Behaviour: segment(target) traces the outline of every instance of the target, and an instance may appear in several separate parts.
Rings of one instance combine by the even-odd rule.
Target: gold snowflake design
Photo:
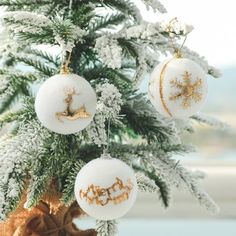
[[[183,80],[182,82],[180,81],[176,78],[170,81],[171,87],[177,88],[179,91],[169,97],[169,98],[171,101],[175,101],[181,99],[182,99],[182,107],[185,109],[189,108],[191,105],[191,101],[198,102],[202,99],[202,95],[199,91],[202,87],[202,79],[199,79],[197,78],[196,82],[193,83],[191,80],[191,75],[189,72],[185,71],[183,75]]]

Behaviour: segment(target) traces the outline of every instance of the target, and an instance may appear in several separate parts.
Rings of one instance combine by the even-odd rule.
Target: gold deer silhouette
[[[79,193],[80,199],[85,198],[88,203],[91,204],[95,204],[99,205],[104,206],[111,202],[116,205],[124,201],[128,200],[131,191],[133,187],[133,185],[130,179],[129,178],[126,185],[125,185],[122,180],[117,177],[115,182],[111,187],[107,188],[103,188],[99,186],[92,184],[84,191],[81,189]]]
[[[73,89],[65,89],[66,97],[64,100],[67,106],[66,105],[66,110],[62,112],[57,112],[56,115],[57,119],[61,122],[63,122],[62,118],[73,121],[74,120],[88,118],[92,115],[90,113],[86,111],[86,109],[84,105],[75,110],[72,109],[71,106],[73,102],[73,97],[74,95],[78,95],[80,94],[75,92],[77,91],[73,88]]]

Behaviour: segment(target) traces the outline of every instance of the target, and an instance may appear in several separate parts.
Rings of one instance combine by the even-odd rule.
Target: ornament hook
[[[173,47],[174,52],[174,56],[177,58],[182,58],[182,53],[181,51],[187,39],[187,34],[185,34],[185,37],[180,47],[176,47],[174,43],[173,36],[173,32],[172,34],[173,28],[173,24],[174,22],[178,22],[178,20],[176,16],[175,18],[174,18],[170,20],[166,29],[169,34],[169,36],[172,49]]]
[[[67,59],[66,62],[61,65],[61,68],[60,73],[63,74],[69,74],[70,73],[69,66],[69,65],[71,61],[71,56],[72,52],[70,51]]]

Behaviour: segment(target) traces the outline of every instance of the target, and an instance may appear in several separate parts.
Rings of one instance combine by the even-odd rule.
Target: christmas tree
[[[139,91],[140,84],[160,61],[162,57],[175,53],[171,42],[176,40],[187,34],[192,29],[188,25],[176,22],[169,31],[166,23],[160,22],[153,23],[145,22],[134,2],[130,0],[69,0],[1,0],[0,5],[7,8],[1,17],[2,32],[1,39],[0,100],[0,125],[5,134],[1,137],[0,150],[0,217],[2,221],[21,218],[17,227],[11,224],[11,234],[4,231],[3,235],[11,235],[18,230],[24,232],[15,235],[27,235],[27,232],[48,232],[48,235],[96,235],[94,230],[77,231],[71,221],[73,217],[81,213],[75,202],[74,187],[76,177],[81,168],[90,161],[100,156],[107,145],[108,135],[107,129],[109,128],[109,152],[111,156],[121,160],[133,168],[137,177],[139,190],[156,194],[164,207],[169,207],[172,188],[189,190],[201,205],[214,212],[218,209],[211,199],[200,187],[198,182],[202,177],[199,173],[189,171],[173,158],[173,154],[181,154],[193,151],[193,146],[181,142],[181,134],[185,132],[193,132],[192,121],[196,120],[210,124],[215,123],[205,116],[195,115],[186,120],[178,120],[166,118],[156,112],[145,94]],[[60,72],[69,63],[69,71],[86,79],[97,92],[97,109],[93,120],[83,131],[68,135],[57,134],[45,128],[37,118],[34,105],[38,87],[50,77]],[[206,73],[214,77],[218,76],[218,71],[209,65],[205,59],[184,46],[182,52],[184,56],[198,63]],[[97,221],[97,231],[99,236],[114,235],[116,231],[116,221]],[[166,13],[164,6],[158,0],[142,0],[148,9],[157,12]],[[32,223],[36,216],[42,226],[42,216],[46,222],[55,222],[41,228]],[[3,221],[1,230],[10,229]]]

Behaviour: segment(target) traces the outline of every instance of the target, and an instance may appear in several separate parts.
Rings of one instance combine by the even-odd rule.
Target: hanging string
[[[109,116],[108,121],[107,135],[107,143],[106,147],[107,151],[109,151],[110,139],[110,132],[111,120]]]
[[[107,129],[107,139],[104,150],[106,154],[107,153],[109,152],[110,142],[110,130],[111,120],[109,116],[108,120]]]
[[[178,20],[177,19],[176,17],[172,19],[171,19],[168,24],[167,29],[168,34],[169,32],[169,37],[171,45],[175,52],[176,50],[176,48],[173,40],[172,33],[172,23]]]
[[[176,16],[174,19],[173,17],[172,21],[171,19],[167,27],[167,32],[169,33],[169,37],[171,46],[172,47],[174,51],[175,57],[179,58],[183,56],[182,55],[181,51],[187,39],[187,34],[186,34],[184,39],[180,47],[179,48],[175,46],[174,40],[173,39],[173,35],[172,37],[173,33],[172,32],[173,28],[173,24],[174,22],[178,22],[178,20]]]
[[[110,134],[111,120],[109,116],[107,126],[107,136],[106,145],[105,143],[102,157],[109,158],[110,158],[109,152],[110,142]]]
[[[63,57],[62,62],[63,60],[63,63],[61,67],[60,73],[63,74],[68,74],[70,72],[69,69],[69,65],[71,61],[71,53],[73,52],[69,51],[69,53],[65,52],[63,49],[63,53],[66,53],[61,57]],[[69,2],[69,6],[68,17],[70,17],[72,13],[72,10],[73,0],[70,0]],[[66,56],[67,58],[65,61]],[[67,56],[68,53],[68,57]]]
[[[182,44],[179,48],[178,50],[181,51],[187,39],[187,34],[186,34]]]
[[[69,3],[69,9],[68,16],[70,17],[72,12],[72,8],[73,0],[70,0]]]

